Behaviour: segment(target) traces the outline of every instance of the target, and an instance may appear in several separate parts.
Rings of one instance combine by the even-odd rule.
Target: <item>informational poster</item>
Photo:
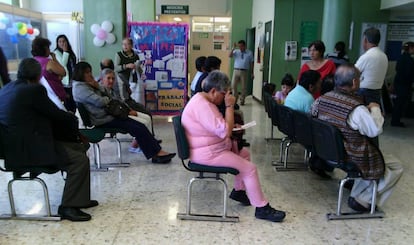
[[[414,22],[392,22],[388,24],[388,31],[386,52],[390,61],[395,61],[400,57],[401,53],[402,47],[405,42],[414,40]]]
[[[176,24],[153,22],[130,22],[128,24],[129,36],[133,39],[134,48],[139,54],[143,69],[145,89],[145,101],[147,109],[150,109],[155,115],[175,115],[184,107],[187,100],[187,58],[188,24]]]

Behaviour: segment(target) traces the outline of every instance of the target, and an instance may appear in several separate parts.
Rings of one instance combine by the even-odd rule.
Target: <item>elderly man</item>
[[[61,204],[58,209],[58,213],[64,219],[75,221],[87,221],[91,219],[90,215],[80,210],[82,208],[90,208],[98,205],[98,201],[90,199],[90,171],[89,160],[85,152],[87,148],[80,141],[78,129],[78,121],[75,115],[59,109],[48,97],[45,89],[39,82],[41,75],[41,66],[34,58],[26,58],[19,65],[16,81],[8,83],[0,92],[0,123],[4,127],[7,146],[5,151],[6,163],[17,169],[27,167],[52,167],[68,172],[63,192]]]
[[[355,164],[362,174],[362,178],[355,181],[347,204],[353,209],[357,211],[369,211],[372,194],[373,184],[368,180],[378,179],[377,206],[382,206],[386,200],[390,195],[403,172],[402,165],[394,161],[385,163],[381,152],[370,138],[376,137],[381,133],[384,120],[378,104],[373,102],[365,106],[361,98],[353,95],[359,88],[359,82],[360,72],[355,66],[348,64],[338,67],[334,77],[335,83],[335,87],[334,91],[329,92],[317,99],[312,106],[312,115],[320,119],[331,123],[339,128],[344,137],[344,144],[347,156],[347,160]]]

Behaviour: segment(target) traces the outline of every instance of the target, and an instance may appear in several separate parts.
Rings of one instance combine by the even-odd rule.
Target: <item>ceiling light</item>
[[[183,20],[179,17],[174,17],[173,20],[179,22]]]

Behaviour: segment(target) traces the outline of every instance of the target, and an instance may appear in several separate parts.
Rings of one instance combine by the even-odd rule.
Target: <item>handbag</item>
[[[130,111],[130,109],[127,105],[122,102],[118,100],[113,99],[106,105],[105,110],[107,113],[117,118],[123,119],[127,119]]]

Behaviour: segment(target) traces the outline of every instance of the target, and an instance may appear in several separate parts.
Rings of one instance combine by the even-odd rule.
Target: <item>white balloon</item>
[[[33,36],[37,36],[41,33],[40,32],[38,28],[34,28],[33,32]]]
[[[106,40],[102,40],[97,37],[94,37],[93,42],[94,45],[98,47],[102,47],[104,45],[105,41]]]
[[[107,21],[103,21],[101,26],[102,28],[103,29],[107,31],[107,32],[111,32],[113,29],[113,25],[110,21],[106,20]]]
[[[97,33],[101,28],[98,24],[93,24],[90,29],[92,33],[96,35]]]
[[[116,39],[115,35],[111,33],[108,33],[106,40],[107,43],[110,44],[114,43]]]

